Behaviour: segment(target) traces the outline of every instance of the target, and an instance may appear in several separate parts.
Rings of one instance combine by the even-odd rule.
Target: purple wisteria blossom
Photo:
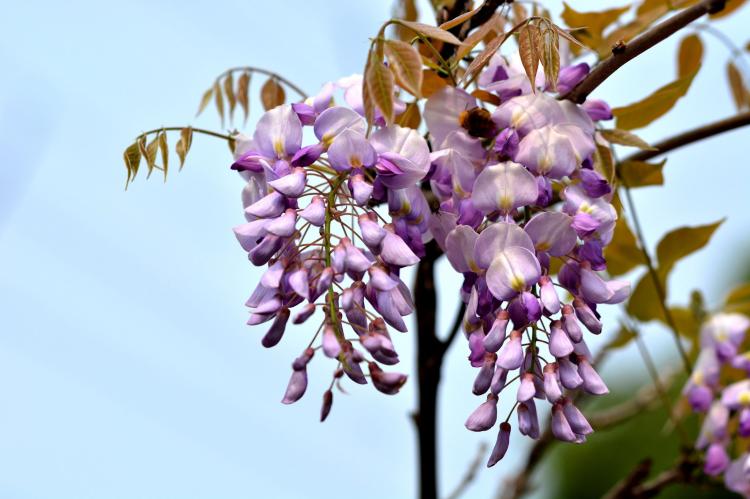
[[[408,331],[408,316],[415,309],[410,290],[402,280],[402,270],[421,261],[427,243],[434,239],[462,281],[459,295],[467,306],[463,321],[470,365],[478,370],[471,391],[484,399],[465,421],[469,431],[500,430],[488,466],[498,463],[509,447],[513,411],[520,434],[539,439],[538,403],[546,400],[552,409],[552,435],[561,440],[581,444],[593,430],[567,392],[579,389],[599,396],[609,390],[591,363],[583,332],[601,333],[603,327],[597,307],[626,300],[629,283],[605,280],[603,250],[611,239],[618,214],[611,204],[612,188],[595,164],[596,120],[612,117],[606,103],[589,102],[579,106],[547,94],[543,74],[532,88],[519,61],[496,55],[477,80],[480,88],[496,95],[501,103],[492,110],[464,90],[448,86],[427,99],[423,112],[428,134],[390,123],[377,113],[372,127],[365,126],[361,76],[356,75],[325,85],[316,97],[268,110],[259,121],[251,138],[240,136],[233,166],[248,183],[242,193],[246,222],[233,230],[253,265],[267,267],[246,305],[251,309],[248,325],[270,324],[260,343],[269,348],[285,341],[288,322],[308,328],[300,356],[292,364],[292,374],[282,401],[287,405],[300,399],[308,389],[307,365],[314,360],[328,358],[336,363],[330,385],[323,395],[322,420],[330,416],[334,384],[372,384],[379,392],[396,394],[407,377],[389,369],[399,361],[391,331]],[[561,68],[558,91],[575,86],[588,72],[587,64]],[[728,357],[737,352],[734,335],[706,338]],[[514,408],[504,408],[499,399],[502,392],[512,393]],[[345,105],[336,105],[335,91],[342,91]],[[710,399],[699,386],[693,399]],[[396,116],[405,109],[404,103],[395,99]]]
[[[701,350],[690,377],[682,390],[694,412],[706,414],[695,447],[704,452],[704,472],[709,475],[723,475],[727,488],[750,498],[750,462],[746,453],[732,459],[730,454],[735,447],[735,439],[750,437],[750,357],[749,353],[741,351],[750,323],[750,318],[738,313],[718,313],[709,317],[702,326],[700,332],[700,342]]]

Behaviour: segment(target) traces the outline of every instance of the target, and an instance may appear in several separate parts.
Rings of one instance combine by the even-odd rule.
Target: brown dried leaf
[[[738,110],[739,110],[750,104],[746,99],[747,91],[745,88],[744,82],[741,74],[734,63],[730,61],[727,65],[727,76],[734,102]]]
[[[449,30],[464,23],[465,22],[470,19],[481,10],[482,4],[480,6],[470,11],[460,15],[452,19],[441,24],[438,28],[445,30]]]
[[[407,106],[404,112],[396,118],[396,124],[401,126],[410,128],[414,129],[418,129],[421,122],[421,116],[419,108],[416,102],[410,102]]]
[[[127,170],[127,177],[126,186],[137,174],[141,158],[141,154],[139,146],[137,142],[135,142],[127,147],[123,153],[123,157]]]
[[[501,104],[501,100],[497,95],[481,89],[477,89],[473,91],[472,90],[471,95],[478,99],[482,101],[496,106]]]
[[[243,73],[238,80],[236,95],[237,100],[243,110],[243,123],[247,122],[249,111],[249,98],[250,74],[249,72],[243,72]]]
[[[191,147],[192,139],[193,132],[191,127],[185,127],[180,132],[180,138],[176,144],[176,152],[180,160],[180,171],[184,164],[185,159]]]
[[[461,41],[457,38],[453,34],[438,27],[412,21],[402,20],[395,20],[396,23],[407,27],[418,33],[430,38],[438,40],[455,45],[461,45]]]
[[[558,32],[548,26],[540,30],[542,39],[541,62],[544,68],[545,78],[548,87],[555,91],[557,90],[557,83],[560,67],[559,42]]]
[[[708,15],[712,19],[719,19],[728,16],[738,9],[743,6],[746,0],[727,0],[724,8],[718,12]]]
[[[198,110],[196,116],[200,115],[204,110],[212,98],[214,89],[212,87],[205,91],[201,99]]]
[[[393,92],[394,80],[393,75],[389,69],[383,63],[382,56],[377,55],[369,62],[365,79],[365,85],[367,86],[369,98],[371,98],[373,104],[379,108],[387,124],[392,124],[394,111],[393,104]]]
[[[216,108],[219,115],[222,127],[224,124],[224,101],[221,88],[217,80],[214,85],[214,91],[213,89],[215,104]]]
[[[698,71],[701,67],[703,52],[703,45],[699,36],[695,34],[691,34],[682,39],[678,52],[678,77],[682,77]]]
[[[392,12],[394,18],[410,21],[415,21],[418,17],[418,12],[415,0],[399,0],[394,4],[394,8]],[[398,38],[403,41],[408,42],[413,38],[413,33],[410,29],[400,25],[394,25],[395,31]]]
[[[233,120],[233,116],[237,101],[234,91],[234,81],[232,72],[229,73],[224,80],[224,94],[227,99],[229,111],[229,118],[230,124]]]
[[[474,49],[474,47],[492,33],[496,36],[502,33],[504,25],[503,18],[497,15],[493,15],[491,19],[472,32],[464,41],[462,45],[458,49],[455,56],[455,60],[461,60]]]
[[[148,170],[148,179],[156,166],[156,159],[159,145],[158,140],[158,134],[156,134],[146,147],[146,152],[145,157],[147,162]]]
[[[482,70],[496,52],[514,31],[512,30],[508,32],[498,35],[489,42],[481,53],[469,64],[463,77],[462,82],[473,81],[474,77]]]
[[[166,182],[168,170],[168,165],[169,153],[167,139],[167,135],[165,131],[161,131],[158,136],[158,144],[161,155],[163,174],[164,172],[164,181]]]
[[[421,94],[424,98],[428,98],[449,84],[447,80],[439,76],[434,70],[424,69],[421,89]]]
[[[542,39],[540,31],[538,27],[527,23],[519,32],[518,46],[520,58],[527,76],[531,85],[532,92],[536,92],[536,87],[535,82],[541,55],[541,45]]]
[[[420,97],[423,78],[421,57],[415,48],[409,44],[398,40],[386,40],[384,46],[386,54],[388,58],[389,66],[395,77],[397,83],[403,88],[416,97]]]
[[[263,107],[267,111],[280,105],[284,104],[286,96],[283,88],[274,77],[270,77],[263,85],[261,91],[261,99]]]

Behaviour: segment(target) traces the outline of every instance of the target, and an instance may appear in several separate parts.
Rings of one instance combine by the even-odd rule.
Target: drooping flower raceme
[[[468,430],[485,432],[499,424],[499,434],[487,466],[492,466],[506,453],[511,429],[509,418],[499,420],[498,403],[501,393],[514,390],[519,433],[536,439],[540,435],[537,401],[546,401],[552,405],[551,430],[556,439],[577,443],[585,441],[592,428],[564,391],[582,390],[596,396],[609,391],[595,369],[583,335],[584,328],[596,335],[602,331],[598,305],[619,303],[628,297],[629,283],[604,280],[599,273],[607,268],[603,250],[612,238],[617,215],[610,201],[612,187],[595,167],[594,157],[598,141],[607,146],[596,134],[594,120],[611,118],[611,114],[587,112],[587,107],[556,99],[538,88],[533,93],[528,81],[499,55],[477,80],[482,88],[497,95],[501,103],[491,112],[464,90],[448,87],[426,101],[424,116],[433,142],[431,185],[441,209],[430,218],[430,229],[455,270],[463,275],[462,298],[467,305],[463,323],[471,365],[478,369],[472,392],[487,398],[465,420]],[[586,75],[589,67],[564,68],[560,74],[560,88],[571,88]],[[603,102],[596,109],[609,109]]]
[[[282,403],[296,403],[307,389],[307,366],[318,349],[337,364],[333,380],[345,375],[355,383],[367,384],[366,368],[374,388],[388,394],[397,393],[407,378],[403,374],[385,371],[380,364],[390,366],[399,362],[388,327],[402,332],[407,330],[403,317],[414,310],[410,292],[399,276],[400,269],[418,262],[428,214],[421,190],[413,188],[426,174],[430,165],[428,143],[414,130],[393,125],[382,126],[367,138],[364,118],[349,107],[331,106],[331,85],[325,85],[319,96],[305,103],[279,106],[263,114],[251,138],[240,137],[233,167],[247,182],[243,194],[246,222],[233,230],[253,265],[268,267],[246,305],[251,308],[250,325],[272,322],[261,342],[267,348],[281,342],[288,322],[305,325],[319,311],[320,323],[310,331],[309,344],[292,364],[292,374]],[[400,206],[388,222],[368,205],[384,201]],[[324,395],[322,418],[326,418],[333,398],[330,389]],[[304,126],[312,127],[313,143],[303,146]]]
[[[536,400],[546,400],[552,405],[552,433],[558,439],[579,443],[593,430],[565,391],[580,389],[595,395],[609,391],[595,370],[583,336],[584,328],[597,335],[603,330],[597,306],[622,302],[630,292],[628,283],[604,280],[600,274],[606,267],[603,250],[612,238],[617,215],[610,202],[611,186],[596,168],[597,143],[608,146],[596,133],[594,120],[611,118],[606,103],[588,101],[582,107],[544,93],[543,83],[532,87],[516,67],[497,55],[477,80],[481,88],[496,95],[501,103],[491,111],[464,90],[448,87],[430,97],[423,107],[429,142],[416,130],[387,124],[377,113],[373,130],[368,130],[362,116],[361,77],[350,77],[325,86],[319,95],[305,102],[277,107],[263,114],[253,134],[238,141],[234,168],[248,181],[242,194],[247,222],[234,230],[253,265],[267,267],[247,306],[251,308],[250,325],[272,322],[261,342],[268,348],[282,341],[287,323],[309,324],[314,316],[320,319],[293,365],[284,404],[301,399],[307,387],[307,366],[318,349],[337,364],[333,381],[345,375],[359,385],[370,381],[381,393],[396,394],[407,377],[381,368],[398,362],[390,330],[407,331],[406,317],[414,308],[409,289],[400,278],[402,268],[416,264],[425,253],[425,243],[434,238],[464,282],[459,293],[467,308],[463,323],[471,365],[478,370],[472,392],[487,399],[467,418],[466,427],[475,432],[499,427],[498,441],[487,465],[494,465],[505,453],[510,440],[510,416],[516,411],[520,433],[536,439],[540,433]],[[559,88],[574,86],[589,70],[581,66],[561,69]],[[505,421],[498,421],[500,395],[515,389],[516,402]],[[347,107],[332,104],[334,87],[342,87]],[[322,418],[328,416],[333,396],[330,388],[324,395]],[[396,101],[397,114],[405,109],[402,102]]]
[[[739,454],[733,459],[730,455],[737,439],[750,437],[750,352],[744,351],[747,330],[750,326],[750,319],[744,315],[733,313],[718,313],[708,318],[700,330],[700,353],[690,377],[684,388],[683,392],[694,411],[705,415],[696,448],[704,452],[704,471],[710,475],[723,475],[727,488],[750,498],[750,458],[747,453]]]

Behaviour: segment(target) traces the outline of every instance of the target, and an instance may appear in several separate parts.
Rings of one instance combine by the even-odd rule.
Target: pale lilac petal
[[[317,138],[323,143],[330,144],[336,136],[345,130],[348,129],[364,134],[366,130],[366,125],[364,119],[356,112],[346,107],[336,106],[327,109],[320,114],[317,119],[314,126],[314,132]]]
[[[276,158],[280,159],[289,158],[300,148],[302,141],[302,125],[297,115],[290,105],[281,105],[264,113],[258,122],[253,137],[253,141],[259,150],[268,158]]]
[[[575,246],[577,242],[577,236],[575,230],[571,227],[572,219],[569,215],[558,212],[543,212],[536,215],[525,225],[524,229],[529,235],[534,243],[536,251],[546,252],[553,256],[562,256],[568,254]]]
[[[457,272],[462,273],[472,272],[478,273],[479,269],[474,259],[474,250],[475,244],[479,236],[471,227],[464,225],[459,225],[448,234],[445,240],[446,255],[451,264]]]
[[[268,183],[275,190],[285,195],[286,196],[295,198],[300,196],[304,191],[306,184],[306,175],[303,168],[294,168],[293,172]]]
[[[402,267],[413,265],[417,263],[419,259],[404,241],[401,237],[394,233],[386,230],[386,233],[383,239],[380,255],[383,261],[391,265]]]
[[[486,401],[479,406],[467,419],[464,426],[471,431],[487,431],[495,425],[497,418],[497,406],[498,398],[493,394],[489,394]]]
[[[308,206],[302,210],[298,212],[299,216],[315,226],[322,227],[325,221],[326,207],[326,203],[323,197],[319,196],[314,196]]]
[[[478,266],[485,269],[489,267],[496,255],[503,251],[507,248],[516,246],[524,248],[533,253],[535,251],[533,243],[528,234],[518,226],[512,223],[500,222],[491,225],[481,232],[474,248],[474,258]]]
[[[328,149],[328,156],[331,166],[338,171],[345,171],[354,168],[370,167],[374,164],[377,158],[377,154],[366,138],[363,133],[358,132],[351,129],[347,129],[337,135]]]
[[[486,274],[487,285],[493,296],[500,300],[507,300],[536,283],[541,274],[540,264],[532,252],[522,247],[514,246],[504,250],[494,258]]]
[[[488,166],[480,173],[475,182],[472,194],[472,200],[475,207],[486,214],[498,211],[503,214],[507,214],[519,207],[532,204],[536,201],[538,194],[537,184],[534,176],[520,164],[511,161]]]

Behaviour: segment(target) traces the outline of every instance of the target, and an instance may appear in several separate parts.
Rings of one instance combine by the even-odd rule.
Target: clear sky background
[[[234,239],[231,227],[243,221],[240,202],[241,180],[227,169],[231,159],[223,143],[197,135],[184,170],[167,181],[138,179],[127,193],[121,151],[140,131],[161,126],[191,124],[219,128],[213,110],[196,121],[193,117],[200,95],[224,68],[246,64],[274,69],[313,93],[325,81],[361,71],[369,37],[390,14],[390,2],[336,1],[91,2],[29,2],[6,4],[0,21],[0,319],[0,498],[292,498],[307,497],[408,498],[416,495],[414,438],[410,416],[416,397],[412,380],[397,397],[382,396],[370,387],[353,389],[350,396],[337,394],[331,418],[318,424],[319,398],[329,379],[331,363],[314,362],[308,395],[294,407],[280,405],[292,358],[304,347],[309,331],[289,336],[270,352],[259,345],[263,329],[248,328],[243,304],[259,277]],[[700,287],[715,304],[746,258],[750,213],[747,202],[748,131],[743,129],[673,154],[666,168],[667,188],[642,190],[636,195],[651,246],[667,229],[729,217],[708,249],[678,264],[672,284],[674,300],[685,300],[691,288]],[[440,418],[441,486],[446,494],[458,482],[481,441],[492,442],[495,434],[471,434],[462,423],[479,401],[469,392],[474,372],[466,363],[464,342],[457,342],[445,364]],[[734,112],[723,75],[728,50],[708,38],[706,62],[690,92],[667,117],[641,133],[651,141]],[[674,79],[674,39],[628,65],[596,92],[616,106],[632,102]],[[521,460],[526,443],[515,435],[509,457],[494,469],[481,472],[466,497],[489,498]],[[637,354],[630,352],[603,371],[615,390],[622,371],[644,372]],[[649,328],[649,342],[664,364],[672,359],[670,340],[661,328]],[[743,45],[750,13],[747,9],[719,26]],[[403,334],[397,340],[404,368],[413,371],[413,337]],[[442,326],[446,328],[454,313],[455,297],[443,295],[439,311]],[[617,2],[574,1],[583,10]],[[456,289],[458,281],[453,275],[442,282],[444,289]],[[549,2],[552,13],[560,13],[560,2]]]

